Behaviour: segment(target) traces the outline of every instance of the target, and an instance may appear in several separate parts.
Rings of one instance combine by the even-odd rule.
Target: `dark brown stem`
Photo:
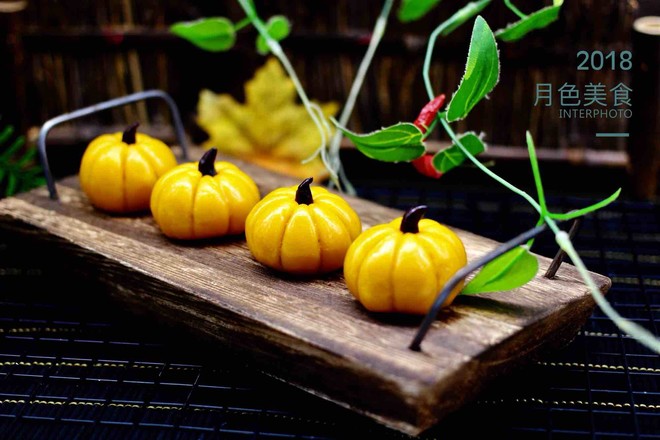
[[[135,144],[136,142],[136,137],[137,127],[140,125],[139,122],[135,122],[135,123],[131,125],[123,132],[122,141],[123,142],[129,145]]]
[[[215,168],[215,162],[217,154],[217,148],[211,148],[203,155],[199,161],[198,165],[198,169],[202,175],[214,176],[217,174]]]
[[[426,213],[428,208],[426,205],[419,205],[421,206],[414,207],[408,210],[404,215],[401,222],[400,231],[404,233],[419,233],[418,223]]]
[[[302,204],[309,205],[313,203],[313,199],[311,190],[310,185],[313,181],[313,176],[302,181],[297,190],[295,199],[298,204]]]
[[[566,255],[566,253],[560,248],[549,266],[544,276],[545,278],[552,279],[554,278]],[[569,237],[572,241],[579,231],[582,221],[582,217],[577,217],[574,221],[570,229],[569,233]]]

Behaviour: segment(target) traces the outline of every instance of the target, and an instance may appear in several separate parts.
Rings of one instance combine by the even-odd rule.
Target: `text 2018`
[[[632,53],[629,51],[624,51],[620,52],[612,51],[606,54],[599,50],[589,52],[582,50],[577,53],[578,63],[577,70],[593,70],[597,71],[608,68],[612,70],[616,70],[618,69],[626,71],[632,69]]]

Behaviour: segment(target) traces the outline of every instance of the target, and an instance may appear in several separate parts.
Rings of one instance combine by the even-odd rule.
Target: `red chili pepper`
[[[413,124],[420,129],[422,133],[426,133],[428,129],[436,117],[438,113],[443,106],[446,98],[444,94],[440,94],[424,106],[415,120]],[[442,176],[442,173],[436,170],[433,165],[433,154],[428,153],[412,161],[412,163],[416,170],[421,174],[431,178],[438,179]]]
[[[426,132],[436,117],[439,111],[445,103],[445,94],[441,94],[429,102],[423,107],[418,116],[413,123],[417,127],[424,133]]]
[[[437,171],[433,165],[433,153],[428,153],[412,161],[413,165],[418,172],[423,175],[431,178],[438,179],[444,174],[438,171]]]

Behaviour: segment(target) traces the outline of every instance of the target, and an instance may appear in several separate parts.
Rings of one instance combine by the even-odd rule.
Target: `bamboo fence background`
[[[5,97],[2,111],[24,128],[38,126],[52,116],[97,102],[143,89],[160,88],[171,93],[180,106],[194,140],[204,137],[193,122],[199,90],[206,88],[231,94],[242,100],[242,85],[265,60],[254,51],[255,30],[240,31],[237,46],[228,53],[208,54],[169,34],[168,26],[177,21],[219,15],[238,20],[243,17],[235,1],[117,0],[29,0],[25,10],[1,18],[7,34],[4,50],[10,62],[2,74]],[[488,99],[481,103],[457,129],[484,132],[490,144],[523,146],[525,130],[530,129],[541,147],[555,149],[598,149],[624,151],[625,140],[598,140],[594,136],[595,131],[626,131],[625,119],[560,119],[556,108],[534,107],[535,83],[552,83],[556,88],[565,82],[581,85],[600,82],[611,87],[620,82],[630,83],[629,72],[605,70],[599,72],[575,70],[577,50],[628,50],[636,4],[634,0],[567,0],[560,21],[515,43],[499,43],[502,61],[501,82]],[[292,22],[294,32],[283,44],[312,99],[344,101],[382,2],[376,0],[256,1],[261,17],[284,13]],[[393,15],[384,40],[369,73],[350,126],[357,131],[367,131],[402,120],[412,120],[426,100],[421,74],[426,40],[434,26],[464,4],[466,0],[444,0],[429,16],[412,24],[400,24]],[[436,90],[451,94],[459,83],[465,61],[471,28],[468,24],[438,43],[431,72]],[[138,120],[157,126],[169,122],[166,108],[142,104],[108,112],[78,126],[105,126]],[[497,0],[483,12],[492,28],[500,28],[517,18]],[[524,11],[537,10],[549,1],[531,0],[519,4]]]

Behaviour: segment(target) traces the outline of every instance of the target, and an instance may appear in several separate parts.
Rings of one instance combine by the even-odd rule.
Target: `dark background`
[[[265,60],[254,51],[255,30],[240,31],[236,48],[226,53],[207,53],[169,34],[168,26],[175,22],[209,16],[226,16],[237,22],[243,15],[235,2],[230,1],[30,0],[23,12],[0,15],[6,30],[3,82],[2,115],[26,130],[58,114],[141,89],[158,88],[168,91],[180,106],[192,130],[199,90],[207,88],[241,97],[243,84]],[[476,107],[468,120],[457,127],[485,132],[491,144],[524,145],[524,131],[530,128],[540,146],[556,149],[575,148],[623,151],[626,143],[620,140],[596,140],[592,134],[597,131],[625,131],[625,120],[572,121],[559,119],[556,111],[533,106],[536,82],[553,84],[599,82],[614,85],[621,81],[630,82],[630,72],[604,70],[600,72],[576,72],[577,50],[630,50],[632,22],[637,10],[637,1],[607,0],[571,0],[563,6],[560,20],[545,30],[534,32],[519,42],[499,44],[502,62],[501,82],[489,99]],[[282,43],[312,99],[344,101],[382,3],[377,0],[323,0],[299,1],[256,1],[262,18],[281,13],[291,19],[293,34]],[[386,35],[370,70],[351,124],[356,130],[370,130],[402,120],[412,120],[426,100],[421,74],[426,41],[432,29],[466,2],[459,0],[446,0],[419,22],[400,24],[393,12]],[[457,88],[465,63],[471,26],[467,24],[438,43],[431,72],[435,89],[450,94]],[[168,123],[164,109],[139,107],[113,111],[80,124],[120,124],[137,119],[154,123]],[[518,19],[499,1],[494,1],[483,13],[494,30]],[[548,3],[535,0],[522,2],[520,7],[528,13]]]
[[[304,438],[309,439],[406,438],[351,413],[274,381],[255,370],[248,359],[237,358],[228,347],[219,347],[152,318],[138,317],[112,301],[96,281],[77,277],[44,250],[0,232],[0,439],[116,439]],[[657,333],[660,298],[658,271],[660,240],[660,206],[654,201],[633,201],[627,141],[595,139],[595,131],[627,131],[627,121],[561,121],[555,112],[533,106],[535,83],[630,82],[630,71],[576,72],[576,51],[632,49],[632,23],[641,8],[659,7],[659,0],[566,0],[560,21],[515,43],[500,43],[502,74],[500,85],[458,128],[485,132],[488,143],[505,146],[483,159],[521,188],[535,192],[523,145],[525,130],[530,129],[541,148],[542,170],[551,208],[566,211],[588,205],[624,186],[622,199],[587,218],[575,244],[589,268],[614,280],[608,299],[621,314]],[[195,142],[205,138],[194,122],[198,92],[205,87],[242,98],[242,86],[265,60],[253,51],[254,31],[241,32],[236,48],[225,54],[208,54],[168,34],[170,23],[218,14],[238,20],[242,15],[233,1],[117,0],[30,0],[22,13],[0,14],[2,32],[0,82],[2,124],[13,123],[33,141],[36,129],[49,117],[142,89],[159,88],[171,93],[181,108],[189,135]],[[475,401],[427,433],[426,438],[660,439],[660,359],[618,329],[597,309],[572,344],[497,381]],[[408,165],[380,164],[349,149],[342,151],[348,174],[361,196],[398,209],[428,202],[432,218],[500,241],[508,239],[535,224],[536,214],[517,197],[492,184],[481,172],[467,165],[435,182],[419,175]],[[283,44],[312,99],[344,101],[381,3],[374,0],[256,1],[263,17],[281,13],[291,19],[294,32]],[[413,118],[426,100],[421,75],[425,41],[433,26],[466,2],[459,0],[444,0],[434,12],[416,24],[400,24],[393,16],[350,124],[358,132]],[[152,103],[110,111],[55,130],[49,140],[58,150],[52,156],[57,177],[76,173],[82,151],[92,136],[137,119],[164,138],[173,139],[167,109]],[[452,93],[463,74],[470,24],[438,43],[432,74],[437,89]],[[484,14],[494,29],[516,18],[496,0]],[[535,252],[552,257],[557,249],[548,235],[536,243]],[[536,10],[547,1],[519,1],[524,11]],[[660,121],[647,128],[657,131]]]
[[[237,22],[244,16],[234,1],[222,1],[30,0],[22,12],[0,15],[0,28],[6,32],[0,55],[4,68],[0,70],[0,113],[4,124],[13,123],[33,142],[38,127],[49,118],[91,104],[144,89],[159,88],[171,93],[182,111],[187,131],[193,142],[202,142],[207,135],[194,123],[199,91],[206,88],[243,99],[243,85],[266,60],[254,51],[255,30],[249,28],[239,33],[236,47],[225,53],[207,53],[170,34],[167,27],[177,21],[224,15]],[[633,49],[632,24],[635,18],[660,6],[658,0],[570,0],[562,7],[561,20],[514,43],[500,42],[501,81],[489,97],[474,108],[467,120],[456,123],[456,132],[471,130],[484,133],[486,142],[493,147],[483,158],[514,169],[527,169],[524,133],[529,129],[535,138],[541,161],[561,170],[554,174],[575,191],[599,180],[582,178],[594,171],[608,176],[608,189],[595,188],[597,196],[607,193],[610,187],[624,187],[624,194],[648,199],[657,196],[657,179],[642,177],[637,168],[657,168],[658,152],[643,152],[631,170],[628,151],[648,149],[648,138],[657,138],[660,115],[656,110],[642,124],[643,138],[636,140],[595,138],[595,132],[628,132],[631,121],[624,119],[559,119],[557,102],[553,107],[534,106],[536,83],[552,83],[555,89],[565,82],[581,87],[590,82],[612,86],[620,82],[631,86],[631,70],[576,71],[578,50],[620,51]],[[311,98],[343,103],[382,4],[377,0],[310,1],[256,1],[262,18],[281,13],[292,21],[292,35],[282,43]],[[427,37],[435,26],[466,2],[459,0],[446,0],[420,21],[404,25],[396,20],[396,2],[385,37],[370,69],[349,126],[357,131],[370,131],[401,120],[412,120],[427,100],[422,79],[422,66]],[[55,129],[48,139],[51,145],[68,145],[55,156],[54,172],[59,176],[74,173],[86,144],[96,135],[139,119],[144,130],[174,142],[167,109],[157,103],[142,103],[105,112]],[[456,89],[464,69],[471,24],[466,24],[448,37],[438,41],[431,74],[436,90],[450,94]],[[494,30],[517,19],[500,1],[494,1],[483,13]],[[522,10],[530,12],[548,4],[540,0],[522,2]],[[633,115],[649,114],[638,97],[633,93]],[[447,142],[447,137],[437,129],[430,139]],[[374,163],[371,168],[382,176],[390,169]],[[348,168],[356,154],[346,153]]]

